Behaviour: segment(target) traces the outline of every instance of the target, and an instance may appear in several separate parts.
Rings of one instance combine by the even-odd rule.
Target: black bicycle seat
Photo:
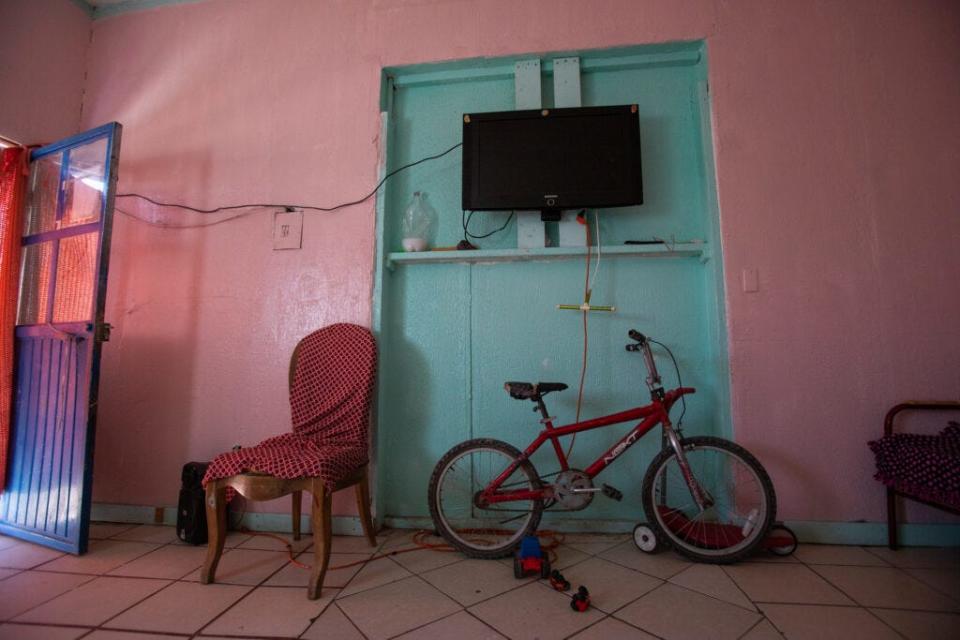
[[[511,382],[507,381],[504,386],[505,390],[515,399],[535,399],[553,391],[561,391],[567,389],[568,385],[556,382],[540,382],[536,383],[522,382]]]

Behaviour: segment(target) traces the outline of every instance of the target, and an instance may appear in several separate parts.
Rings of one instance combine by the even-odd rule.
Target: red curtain
[[[29,150],[15,147],[0,149],[0,219],[0,493],[5,487],[13,397],[14,340],[18,297],[22,206],[26,185]]]

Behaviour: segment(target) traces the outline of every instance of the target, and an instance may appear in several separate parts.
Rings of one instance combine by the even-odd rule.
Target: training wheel
[[[794,532],[786,526],[781,524],[774,524],[770,529],[767,535],[765,547],[773,554],[779,556],[788,556],[794,553],[798,546],[798,541]]]
[[[653,529],[646,525],[641,523],[636,526],[633,531],[633,540],[638,549],[645,553],[652,554],[656,553],[662,549],[657,537]]]

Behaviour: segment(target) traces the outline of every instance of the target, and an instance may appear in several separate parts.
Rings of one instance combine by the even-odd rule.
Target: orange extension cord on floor
[[[329,566],[327,571],[342,569],[360,565],[364,565],[375,560],[406,553],[428,549],[446,552],[453,552],[457,550],[445,543],[436,543],[426,542],[426,538],[435,537],[432,531],[420,530],[415,533],[412,540],[416,546],[374,555],[369,558],[341,565]],[[312,566],[299,561],[294,557],[292,545],[286,539],[279,535],[265,532],[256,532],[243,527],[239,531],[245,534],[273,538],[285,545],[290,563],[300,568],[310,570]],[[544,530],[537,533],[539,538],[550,540],[545,544],[541,544],[541,548],[551,554],[551,563],[556,560],[555,550],[563,540],[562,534],[552,531]],[[482,531],[478,531],[476,535],[482,535]]]

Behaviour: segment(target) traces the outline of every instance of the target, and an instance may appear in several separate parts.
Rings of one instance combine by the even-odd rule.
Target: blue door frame
[[[92,488],[93,457],[102,341],[108,338],[108,325],[103,324],[117,168],[122,127],[117,123],[111,123],[32,151],[31,173],[38,171],[40,161],[54,167],[45,181],[31,174],[30,205],[25,213],[18,322],[16,329],[14,402],[10,441],[10,460],[6,490],[0,498],[0,533],[71,553],[82,554],[87,550]],[[74,202],[85,193],[99,202],[86,210],[92,221],[74,219]],[[59,162],[59,178],[53,178]],[[41,210],[52,212],[45,219]]]

